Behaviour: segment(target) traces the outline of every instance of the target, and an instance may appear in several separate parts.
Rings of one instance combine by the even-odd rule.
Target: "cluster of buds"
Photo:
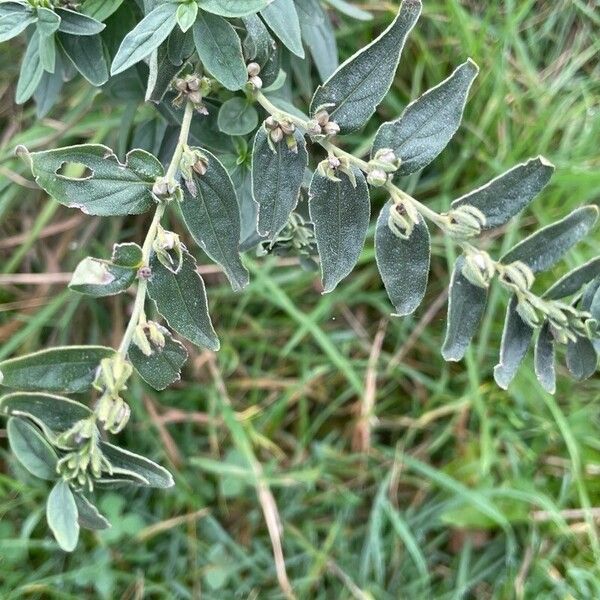
[[[197,187],[194,181],[194,175],[198,176],[202,176],[206,174],[209,164],[209,160],[207,156],[199,150],[187,147],[186,146],[183,153],[179,164],[179,168],[185,183],[186,187],[192,196],[197,196]]]
[[[409,201],[405,201],[395,197],[393,205],[389,209],[388,226],[392,233],[401,239],[409,239],[416,224],[419,223],[419,214],[413,203]]]
[[[261,68],[259,64],[255,62],[251,62],[247,65],[248,83],[249,87],[253,90],[258,90],[262,89],[263,85],[262,79],[259,75],[261,71]]]
[[[516,261],[506,265],[498,265],[499,277],[501,283],[515,293],[523,293],[530,290],[535,280],[534,273],[528,265],[521,261]]]
[[[326,108],[319,108],[312,119],[307,122],[307,131],[310,136],[315,138],[322,137],[329,138],[336,135],[341,131],[339,126],[335,121],[330,120],[330,116]]]
[[[126,385],[133,371],[131,364],[124,359],[120,354],[116,354],[112,357],[102,359],[93,386],[103,393],[98,401],[94,412],[97,422],[101,424],[104,429],[114,434],[119,433],[126,426],[130,416],[130,408],[120,395],[123,390],[127,389]]]
[[[153,321],[149,321],[143,316],[137,326],[133,338],[133,342],[145,356],[150,356],[154,353],[155,348],[160,349],[164,348],[166,341],[166,337],[168,330],[159,324]]]
[[[297,141],[294,134],[296,129],[295,125],[291,122],[285,119],[277,119],[273,116],[269,116],[264,123],[265,131],[266,129],[268,135],[267,139],[270,147],[275,154],[277,150],[274,145],[284,140],[289,150],[297,154]]]
[[[182,196],[181,189],[179,183],[171,179],[167,179],[166,177],[160,177],[155,180],[152,189],[152,194],[158,202],[163,202],[175,199],[180,200]]]
[[[453,209],[444,215],[442,215],[445,221],[445,230],[453,237],[459,239],[468,239],[479,235],[486,224],[486,218],[482,211],[471,205],[466,204]]]
[[[179,235],[171,231],[166,230],[159,225],[152,246],[157,258],[161,264],[171,272],[176,274],[181,270],[183,259],[183,254],[184,246],[180,239]]]
[[[401,159],[397,158],[393,150],[389,148],[382,148],[376,152],[374,156],[369,162],[369,170],[367,176],[367,182],[374,187],[380,187],[386,184],[392,174],[397,171],[401,163]]]
[[[320,162],[317,167],[317,172],[322,176],[336,182],[341,181],[338,175],[341,172],[347,175],[353,187],[356,188],[356,176],[349,159],[344,156],[340,157],[330,154],[327,159]]]
[[[465,252],[464,259],[464,263],[461,272],[466,279],[475,286],[487,289],[496,272],[496,264],[486,251],[474,249],[469,249]]]
[[[173,101],[174,106],[181,106],[187,102],[191,102],[199,113],[207,115],[208,111],[203,102],[203,98],[207,96],[210,92],[213,84],[209,78],[191,74],[184,77],[174,79],[172,86],[179,93]]]

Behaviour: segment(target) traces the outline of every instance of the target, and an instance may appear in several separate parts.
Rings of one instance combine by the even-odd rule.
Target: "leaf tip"
[[[505,372],[503,364],[499,364],[494,367],[493,374],[494,372],[494,378],[498,386],[502,388],[503,390],[507,390],[511,380],[512,379],[509,374]]]

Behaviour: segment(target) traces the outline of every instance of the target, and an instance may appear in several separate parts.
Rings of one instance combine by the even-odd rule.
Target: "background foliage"
[[[277,502],[285,533],[283,547],[291,580],[299,597],[335,598],[460,597],[600,597],[600,547],[592,508],[599,503],[598,379],[576,384],[561,376],[555,398],[541,392],[531,368],[523,368],[507,393],[492,383],[506,295],[494,290],[481,332],[463,364],[445,364],[440,355],[452,247],[434,237],[431,284],[422,307],[412,318],[389,320],[390,305],[376,272],[371,233],[358,270],[331,294],[320,296],[315,277],[274,259],[251,263],[251,283],[242,296],[233,294],[224,277],[211,266],[205,268],[223,349],[217,354],[195,352],[179,385],[158,395],[140,384],[130,390],[134,418],[122,442],[172,468],[178,485],[171,491],[135,492],[129,501],[107,493],[100,506],[115,524],[110,531],[84,535],[76,553],[67,557],[44,532],[44,484],[28,477],[9,456],[3,431],[0,459],[0,596],[5,597],[199,597],[280,597],[270,543],[245,453],[251,448],[262,467]],[[600,176],[598,153],[600,84],[598,16],[593,0],[479,2],[475,0],[427,0],[421,22],[408,41],[394,86],[366,133],[351,138],[355,153],[366,147],[380,122],[398,115],[407,102],[448,75],[469,55],[481,66],[460,131],[438,160],[407,188],[437,209],[447,209],[450,199],[531,156],[544,153],[558,168],[550,185],[505,236],[506,249],[518,239],[516,228],[550,223],[583,203],[597,201]],[[70,84],[65,102],[39,123],[31,107],[19,108],[12,103],[21,47],[17,43],[1,45],[0,248],[2,255],[0,333],[2,358],[53,344],[118,343],[122,332],[123,297],[98,302],[63,290],[79,259],[144,231],[144,218],[115,218],[102,222],[61,208],[28,182],[24,166],[11,155],[19,142],[35,150],[78,141],[104,142],[119,151],[129,143],[133,126],[148,116],[122,101],[108,103],[77,82]],[[338,19],[338,41],[343,58],[370,41],[392,17],[396,3],[372,2],[373,22]],[[592,236],[568,255],[571,268],[598,253]],[[376,420],[360,419],[373,403]],[[238,417],[228,419],[227,397]]]

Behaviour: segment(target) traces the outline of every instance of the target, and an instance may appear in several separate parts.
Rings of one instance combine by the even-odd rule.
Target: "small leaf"
[[[500,354],[500,362],[494,369],[494,379],[501,388],[506,389],[515,376],[520,365],[525,356],[533,334],[533,329],[523,321],[516,311],[517,301],[515,296],[512,296],[507,308],[506,316],[502,338]]]
[[[144,380],[156,390],[163,390],[180,379],[181,368],[188,358],[188,354],[184,346],[178,341],[173,339],[169,333],[165,333],[165,345],[162,347],[152,346],[153,352],[150,356],[146,356],[137,346],[132,345],[129,350],[129,357],[136,370]]]
[[[244,17],[258,12],[270,4],[274,0],[197,0],[201,9],[214,14],[226,17]]]
[[[80,527],[91,530],[102,530],[109,529],[111,526],[110,522],[101,514],[96,506],[85,497],[82,493],[77,492],[73,494],[77,508],[78,514],[78,522]]]
[[[574,245],[587,235],[597,220],[598,208],[590,205],[579,208],[563,219],[545,227],[539,230],[518,244],[502,257],[501,261],[506,264],[516,261],[521,261],[528,265],[534,272],[544,271],[550,268]]]
[[[4,376],[1,382],[3,386],[24,391],[41,391],[65,393],[78,393],[89,389],[95,377],[96,370],[102,359],[114,355],[115,349],[99,346],[65,346],[48,349],[0,362],[0,372]]]
[[[7,41],[17,36],[25,30],[28,26],[36,21],[37,17],[31,7],[18,2],[2,2],[0,5],[0,43]]]
[[[47,480],[55,480],[58,476],[56,470],[58,458],[56,453],[51,446],[41,434],[38,429],[25,420],[13,417],[8,420],[7,427],[7,434],[11,449],[17,459],[30,473],[39,478]]]
[[[142,213],[157,204],[151,191],[156,178],[163,175],[164,171],[159,161],[146,151],[138,149],[132,150],[126,155],[126,164],[121,164],[110,148],[100,144],[86,144],[39,152],[32,152],[27,155],[31,162],[31,169],[38,185],[59,202],[67,207],[78,208],[88,215],[112,216]],[[64,165],[71,163],[82,165],[87,168],[88,173],[78,177],[64,175],[59,172]]]
[[[197,271],[196,262],[188,252],[184,250],[181,270],[176,274],[163,266],[154,254],[151,263],[152,275],[148,282],[148,292],[155,304],[159,313],[163,316],[172,329],[196,345],[215,351],[219,349],[219,341],[212,325],[209,313],[204,283]]]
[[[600,275],[600,258],[595,258],[574,269],[566,274],[555,283],[543,294],[543,298],[551,300],[561,299],[572,295],[579,291],[585,285]]]
[[[375,235],[375,246],[377,266],[388,295],[395,308],[397,317],[410,314],[415,311],[422,301],[425,294],[429,275],[430,257],[430,235],[425,221],[420,217],[409,239],[401,239],[392,232],[388,224],[389,216],[393,203],[389,200],[380,213],[377,223]]]
[[[244,87],[248,79],[247,70],[242,51],[241,42],[235,30],[229,22],[221,17],[201,12],[198,17],[193,27],[193,33],[194,41],[198,55],[204,66],[218,81],[228,89],[234,91]]]
[[[418,19],[421,11],[421,0],[403,0],[397,16],[392,23],[381,35],[342,64],[316,91],[311,102],[311,114],[316,113],[321,107],[325,107],[333,121],[337,122],[344,134],[361,128],[369,119],[390,88],[406,38]]]
[[[176,15],[177,22],[182,32],[186,32],[193,26],[198,14],[198,5],[195,1],[179,4]]]
[[[142,249],[137,243],[127,242],[123,243],[114,244],[111,258],[111,262],[118,266],[131,268],[132,269],[137,269],[142,266],[143,258],[143,253]]]
[[[73,494],[67,482],[61,480],[55,484],[48,497],[46,514],[48,524],[61,549],[67,552],[72,552],[77,545],[80,529],[78,521],[78,513],[77,508]]]
[[[460,256],[455,263],[450,283],[448,302],[448,309],[446,334],[442,349],[442,356],[447,361],[458,361],[463,358],[470,343],[477,330],[485,309],[488,294],[487,289],[473,285],[462,273],[464,262],[464,257]]]
[[[292,53],[304,59],[304,50],[302,44],[300,25],[297,12],[294,4],[294,0],[275,0],[261,11],[261,15],[266,23],[275,34]]]
[[[486,218],[485,229],[501,226],[515,216],[533,200],[549,182],[554,171],[554,166],[543,157],[539,156],[524,163],[516,166],[477,189],[459,198],[452,203],[453,208],[464,205],[471,205],[482,211]]]
[[[69,9],[56,7],[55,10],[56,14],[61,17],[60,25],[58,30],[67,34],[71,34],[77,36],[92,36],[99,33],[105,29],[105,25],[94,18],[89,16]]]
[[[224,102],[219,110],[218,117],[218,127],[224,134],[235,136],[241,136],[250,133],[256,129],[259,119],[258,113],[254,107],[245,98],[235,97]]]
[[[173,477],[166,469],[147,458],[111,444],[107,442],[100,442],[100,447],[105,457],[114,468],[126,471],[130,471],[138,475],[147,481],[147,486],[155,488],[168,488],[174,485]]]
[[[582,337],[577,337],[576,342],[569,341],[567,347],[566,362],[568,370],[574,379],[578,381],[582,381],[593,375],[597,367],[597,355],[593,343],[589,339]]]
[[[166,39],[177,23],[176,15],[178,4],[169,2],[158,6],[142,19],[133,30],[126,35],[121,44],[111,66],[111,74],[115,75],[124,71],[145,58]]]
[[[15,94],[15,100],[17,104],[23,104],[32,97],[40,82],[44,71],[40,58],[39,47],[39,35],[36,30],[31,37],[21,63],[20,73]]]
[[[235,189],[230,177],[225,168],[215,156],[206,150],[199,149],[209,159],[206,171],[201,177],[192,172],[193,186],[184,186],[184,199],[179,205],[186,225],[195,241],[209,257],[223,267],[234,291],[238,291],[248,284],[248,272],[242,263],[239,251],[240,223],[239,207]]]
[[[268,141],[268,135],[264,127],[260,127],[257,131],[254,141],[252,157],[252,186],[253,196],[259,207],[258,232],[273,241],[277,235],[286,224],[291,213],[296,206],[308,159],[305,142],[301,133],[296,130],[293,134],[297,144],[297,152],[288,148],[285,139],[273,144],[275,152],[271,148]]]
[[[69,288],[76,292],[96,297],[104,297],[118,294],[123,292],[129,288],[136,279],[137,270],[125,267],[121,267],[105,260],[87,257],[78,264],[73,274],[69,284]]]
[[[556,389],[556,376],[554,363],[555,359],[555,350],[553,337],[550,328],[549,323],[546,321],[539,332],[534,351],[535,372],[538,379],[544,390],[553,395]]]
[[[390,148],[401,161],[397,174],[406,175],[419,170],[431,163],[447,145],[456,132],[461,122],[464,108],[470,88],[479,70],[476,64],[470,59],[461,65],[445,80],[408,105],[400,117],[392,122],[385,123],[379,128],[374,141],[372,153],[383,148]]]
[[[94,86],[100,86],[107,82],[109,77],[108,67],[104,53],[101,37],[98,35],[81,37],[65,34],[59,34],[59,41],[67,57],[80,74]]]
[[[124,0],[86,0],[81,7],[81,11],[85,14],[101,22],[105,21],[110,16],[120,7]]]

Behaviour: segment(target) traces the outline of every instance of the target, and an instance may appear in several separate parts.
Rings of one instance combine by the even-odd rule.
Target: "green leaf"
[[[61,549],[67,552],[72,552],[77,545],[80,529],[78,521],[78,512],[74,497],[68,483],[64,481],[59,481],[53,488],[48,496],[46,513],[48,524]]]
[[[247,70],[242,51],[241,42],[235,30],[229,22],[221,17],[201,12],[198,17],[193,27],[193,33],[194,41],[198,55],[204,66],[220,83],[228,89],[234,91],[244,87],[248,79]]]
[[[43,7],[37,9],[38,18],[36,25],[39,36],[38,42],[39,44],[39,55],[41,64],[44,71],[54,73],[56,61],[56,52],[55,33],[60,28],[61,19],[54,11]]]
[[[77,492],[73,494],[77,508],[78,516],[78,522],[80,527],[91,530],[102,530],[109,529],[111,526],[110,522],[99,512],[98,508],[81,493]]]
[[[96,297],[104,297],[118,294],[128,289],[136,279],[137,273],[137,269],[128,268],[116,265],[110,261],[88,257],[78,264],[73,274],[69,284],[69,288],[76,292]]]
[[[487,300],[487,289],[472,284],[462,273],[464,262],[464,257],[460,256],[455,263],[450,283],[448,302],[448,308],[446,334],[442,349],[442,356],[447,361],[458,361],[463,358],[470,343],[476,332],[484,312]]]
[[[202,10],[218,15],[226,17],[244,17],[258,12],[270,4],[274,0],[198,0],[199,6]]]
[[[515,376],[520,365],[525,356],[533,334],[533,329],[523,321],[516,311],[517,303],[516,296],[512,296],[508,304],[501,343],[500,356],[500,362],[494,367],[494,377],[496,382],[501,388],[506,389]]]
[[[0,5],[0,43],[7,41],[17,36],[25,30],[28,26],[36,21],[37,17],[31,7],[18,2],[2,2]]]
[[[85,36],[76,36],[65,34],[59,34],[59,42],[64,52],[78,72],[94,86],[100,86],[107,82],[109,77],[108,67],[104,52],[101,38],[99,35]]]
[[[146,486],[156,488],[168,488],[174,485],[173,477],[166,469],[147,458],[113,445],[107,442],[101,441],[100,447],[105,457],[115,469],[123,471],[129,471],[141,477],[147,481]]]
[[[372,153],[382,148],[390,148],[401,161],[397,174],[406,175],[419,170],[431,163],[447,145],[456,132],[462,119],[464,108],[471,85],[480,70],[471,59],[461,65],[445,80],[408,105],[400,117],[392,122],[385,123],[379,128],[374,141]]]
[[[539,230],[518,244],[502,257],[501,261],[506,264],[516,261],[521,261],[528,265],[535,272],[545,271],[550,268],[574,245],[587,235],[597,220],[598,208],[592,205],[579,208],[563,219],[545,227]]]
[[[44,72],[39,84],[34,93],[34,99],[36,106],[36,116],[40,119],[47,115],[56,103],[58,99],[64,83],[63,76],[64,69],[60,55],[57,55],[57,67],[54,73]]]
[[[239,97],[233,97],[222,104],[218,114],[218,127],[224,134],[235,136],[243,136],[255,130],[258,124],[259,118],[258,113],[254,107],[247,99]]]
[[[219,341],[212,325],[210,318],[204,283],[198,272],[195,260],[188,252],[184,250],[181,270],[176,274],[162,265],[155,254],[151,261],[152,275],[148,282],[148,292],[155,304],[159,313],[163,316],[173,330],[197,345],[215,351],[219,349]]]
[[[365,21],[372,20],[372,16],[371,13],[367,12],[344,0],[327,0],[325,1],[340,12],[352,18],[359,20]]]
[[[263,67],[272,53],[275,43],[262,20],[256,15],[250,15],[243,19],[244,26],[246,30],[246,35],[243,42],[243,49],[244,55],[247,61],[253,60]]]
[[[294,4],[294,0],[275,0],[261,11],[261,15],[266,23],[275,34],[292,53],[304,59],[304,50],[302,44],[300,25],[297,12]]]
[[[549,182],[555,167],[543,157],[539,156],[524,163],[516,166],[477,189],[456,200],[452,204],[453,208],[464,205],[474,206],[483,212],[486,218],[485,229],[501,226],[507,222],[529,204]]]
[[[572,270],[566,274],[556,282],[543,294],[543,298],[551,300],[561,299],[572,295],[579,291],[583,286],[591,281],[595,278],[600,275],[600,257],[593,259],[582,265]]]
[[[119,8],[123,2],[123,0],[86,0],[81,7],[81,11],[85,14],[99,21],[103,22]]]
[[[124,71],[145,58],[166,39],[177,23],[176,13],[178,5],[170,2],[158,6],[140,21],[133,30],[128,33],[123,40],[112,63],[111,74],[115,75]]]
[[[337,122],[344,134],[361,128],[369,119],[390,88],[400,57],[407,36],[415,24],[421,12],[421,0],[403,0],[397,16],[393,22],[381,35],[342,64],[316,91],[311,102],[311,114],[316,113],[321,107],[325,107],[333,121]]]
[[[158,104],[163,98],[168,91],[172,89],[172,82],[182,68],[182,64],[174,65],[171,61],[169,54],[168,44],[162,44],[159,48],[155,49],[151,54],[148,62],[149,72],[145,97],[146,101],[150,100]]]
[[[67,393],[78,393],[89,389],[95,377],[95,372],[102,359],[111,356],[115,353],[114,349],[100,346],[63,346],[40,351],[0,362],[1,385],[22,391],[41,391]]]
[[[56,453],[52,447],[41,434],[38,429],[25,420],[13,417],[8,420],[7,427],[7,434],[11,449],[17,459],[30,473],[39,478],[47,480],[56,480],[58,476],[56,470],[58,458]]]
[[[198,14],[198,5],[195,1],[183,3],[178,6],[176,16],[178,24],[182,32],[186,32],[193,26]]]
[[[94,18],[84,14],[68,9],[55,7],[56,14],[61,18],[59,29],[58,30],[67,34],[78,36],[92,36],[97,34],[105,29],[105,25]]]
[[[267,236],[272,241],[286,224],[289,216],[296,206],[308,159],[304,138],[298,130],[293,133],[298,147],[296,152],[288,148],[285,139],[273,144],[275,151],[269,145],[267,134],[264,127],[259,127],[254,140],[252,156],[252,189],[254,200],[259,204],[258,232],[262,235]]]
[[[382,210],[378,218],[375,234],[375,247],[377,266],[388,295],[395,308],[397,317],[411,314],[420,305],[425,294],[429,274],[431,245],[429,231],[425,221],[420,217],[419,222],[414,228],[409,239],[401,239],[393,233],[388,224],[390,213],[394,202],[388,201]]]
[[[132,345],[129,350],[129,358],[136,370],[143,379],[156,390],[163,390],[175,382],[180,380],[181,368],[188,358],[188,353],[184,346],[178,341],[173,339],[169,332],[165,332],[165,344],[162,348],[157,346],[152,346],[153,352],[150,356],[145,355],[137,346]]]
[[[540,330],[536,341],[534,353],[534,360],[535,372],[538,379],[544,390],[553,395],[556,389],[556,375],[554,363],[555,359],[555,353],[554,340],[550,328],[549,323],[546,321]]]
[[[566,362],[568,370],[574,379],[578,381],[582,381],[590,377],[596,371],[598,359],[593,343],[589,339],[582,337],[577,337],[576,342],[569,341],[567,347]]]
[[[151,191],[156,178],[164,174],[163,167],[157,159],[146,151],[138,149],[131,150],[127,155],[125,164],[121,164],[111,149],[101,144],[85,144],[39,152],[32,152],[27,155],[31,162],[31,169],[38,185],[59,202],[67,207],[78,208],[87,214],[105,216],[111,216],[143,213],[156,204]],[[65,176],[59,172],[63,166],[71,163],[85,166],[88,172],[79,177]]]
[[[370,200],[368,187],[364,176],[360,170],[353,167],[355,182],[351,181],[348,175],[340,171],[336,175],[340,181],[334,181],[316,171],[311,180],[309,192],[309,208],[310,218],[314,225],[316,242],[320,258],[324,293],[331,292],[352,270],[357,262],[363,247],[369,223],[370,211]]]
[[[39,47],[39,35],[36,30],[31,37],[23,58],[21,63],[20,72],[15,94],[15,100],[17,104],[23,104],[32,97],[40,82],[44,71],[40,58]]]
[[[183,194],[183,201],[179,204],[183,218],[188,229],[195,241],[210,258],[222,266],[235,292],[248,285],[248,272],[241,262],[239,250],[240,228],[240,215],[236,192],[228,172],[219,160],[207,150],[199,149],[209,159],[205,175],[199,176],[193,171],[191,185],[184,185]]]

